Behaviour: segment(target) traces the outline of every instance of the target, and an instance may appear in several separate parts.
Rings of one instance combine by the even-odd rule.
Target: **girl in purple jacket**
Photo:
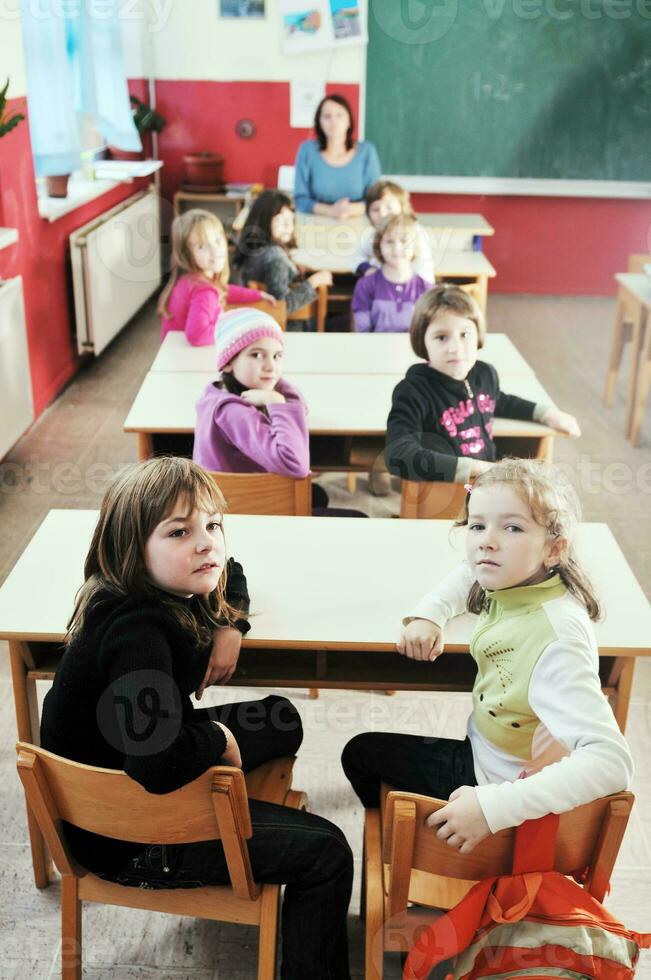
[[[310,471],[307,407],[300,392],[280,376],[284,342],[284,334],[274,319],[260,310],[240,307],[221,316],[215,338],[218,368],[222,377],[207,386],[197,405],[193,459],[208,470],[220,472],[251,473],[267,472],[300,479],[307,477]],[[322,487],[312,484],[313,516],[366,517],[361,511],[328,507],[328,495]]]
[[[215,336],[218,368],[222,374],[221,379],[208,385],[198,403],[193,458],[207,470],[246,473],[267,472],[295,478],[304,478],[310,473],[307,407],[299,391],[280,377],[283,352],[283,333],[274,319],[264,312],[248,308],[242,308],[222,314]]]

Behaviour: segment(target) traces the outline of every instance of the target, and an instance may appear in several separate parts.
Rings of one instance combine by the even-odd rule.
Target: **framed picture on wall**
[[[219,0],[219,13],[222,18],[265,18],[265,0]]]

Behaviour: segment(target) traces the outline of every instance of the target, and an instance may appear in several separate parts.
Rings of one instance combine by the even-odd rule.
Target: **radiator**
[[[34,414],[30,378],[23,298],[22,279],[17,277],[10,280],[0,281],[0,459],[4,456],[34,420]]]
[[[70,237],[77,339],[79,354],[91,352],[100,354],[158,287],[161,281],[160,206],[158,194],[152,190],[135,195],[76,231]]]

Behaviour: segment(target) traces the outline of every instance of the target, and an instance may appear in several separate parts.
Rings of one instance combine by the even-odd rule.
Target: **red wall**
[[[0,225],[19,229],[19,242],[0,251],[0,276],[6,279],[21,274],[23,281],[30,368],[35,410],[37,417],[76,371],[79,365],[74,338],[74,318],[68,264],[68,239],[71,232],[140,189],[144,182],[121,185],[52,223],[39,217],[28,120],[26,119],[0,141]],[[9,101],[9,111],[27,113],[26,98]]]
[[[499,274],[490,284],[493,291],[550,294],[613,295],[613,273],[625,269],[630,252],[651,252],[651,202],[578,198],[509,197],[414,194],[416,209],[427,211],[481,212],[494,227],[495,235],[484,242],[484,249]],[[164,193],[170,198],[181,181],[182,154],[207,148],[225,155],[225,180],[259,181],[274,187],[279,165],[293,163],[298,144],[312,133],[289,128],[289,84],[284,82],[218,82],[173,80],[156,82],[158,108],[169,122],[160,139],[160,153],[165,162],[162,178]],[[250,117],[258,127],[255,138],[243,141],[234,133],[237,119]],[[339,91],[348,97],[357,113],[358,85],[331,84],[327,91]]]

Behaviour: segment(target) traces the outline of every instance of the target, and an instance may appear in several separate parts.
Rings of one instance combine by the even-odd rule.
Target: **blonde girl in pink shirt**
[[[229,284],[228,244],[222,224],[214,214],[204,210],[192,209],[176,217],[172,225],[172,253],[170,278],[160,297],[158,311],[162,321],[161,340],[172,330],[183,330],[190,345],[197,346],[213,344],[216,324],[227,304],[252,303],[265,299],[275,304],[275,299],[267,293],[236,285]]]

